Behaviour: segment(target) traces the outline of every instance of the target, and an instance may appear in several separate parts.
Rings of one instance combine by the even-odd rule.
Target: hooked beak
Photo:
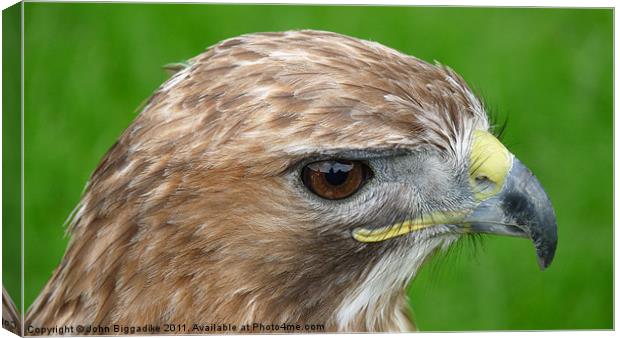
[[[492,135],[483,131],[475,131],[471,154],[470,186],[474,196],[475,204],[473,208],[465,210],[435,212],[416,219],[376,229],[357,228],[352,231],[353,238],[361,242],[378,242],[434,226],[441,225],[447,226],[459,233],[482,233],[530,238],[535,246],[539,266],[543,270],[552,263],[557,244],[557,226],[554,211],[548,196],[532,172],[517,159]]]
[[[494,196],[481,202],[458,226],[465,232],[483,233],[531,238],[535,248],[539,266],[543,270],[551,264],[554,256],[557,244],[557,226],[554,211],[550,201],[540,183],[527,167],[522,164],[518,159],[514,158],[512,167],[509,172],[502,190]]]

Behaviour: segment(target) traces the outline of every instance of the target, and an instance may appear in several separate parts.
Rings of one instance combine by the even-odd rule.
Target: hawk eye
[[[302,171],[302,180],[304,184],[310,191],[323,198],[333,200],[342,199],[350,196],[360,189],[366,181],[372,177],[372,172],[368,166],[363,163],[358,161],[340,160],[329,160],[311,163],[305,166]]]

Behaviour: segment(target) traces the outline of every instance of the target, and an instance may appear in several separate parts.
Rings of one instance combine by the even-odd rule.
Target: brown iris
[[[357,161],[341,160],[329,160],[311,163],[305,166],[302,172],[302,179],[305,186],[317,195],[323,198],[333,200],[345,198],[350,196],[358,190],[372,175],[370,168],[361,162]]]

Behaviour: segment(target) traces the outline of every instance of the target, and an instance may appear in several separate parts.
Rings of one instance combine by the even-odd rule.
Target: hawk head
[[[547,196],[534,175],[493,136],[483,105],[459,76],[447,67],[431,64],[375,43],[328,32],[295,31],[244,35],[221,42],[196,57],[160,87],[95,170],[70,224],[71,241],[61,264],[29,312],[27,320],[31,325],[112,324],[141,325],[167,323],[192,323],[301,323],[324,324],[327,330],[363,331],[412,330],[406,311],[405,288],[429,255],[469,234],[487,233],[531,238],[542,269],[553,259],[557,239],[554,213]]]

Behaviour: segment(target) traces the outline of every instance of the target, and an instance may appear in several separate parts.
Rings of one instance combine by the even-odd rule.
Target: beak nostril
[[[488,176],[484,175],[479,175],[475,177],[476,184],[477,183],[482,183],[491,182],[491,181]]]
[[[496,188],[497,183],[493,181],[490,177],[486,175],[481,174],[474,177],[474,185],[473,189],[475,193],[484,194],[491,194]]]

